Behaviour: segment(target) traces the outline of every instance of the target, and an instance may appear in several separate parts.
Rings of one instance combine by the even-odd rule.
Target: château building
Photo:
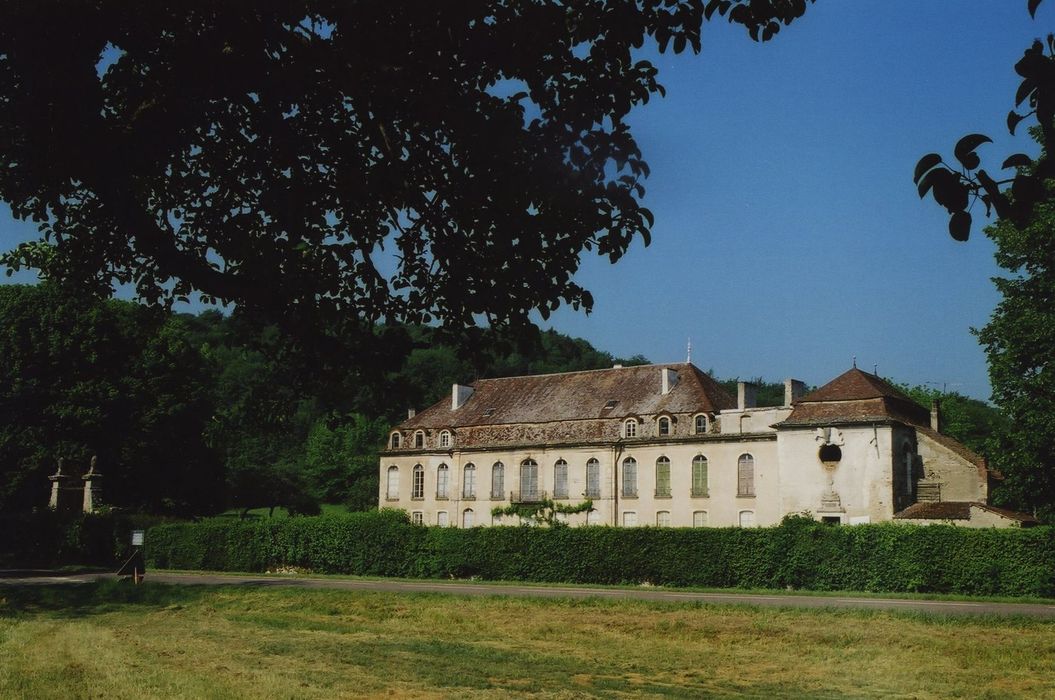
[[[510,517],[492,517],[492,508],[550,499],[572,505],[591,499],[593,511],[567,516],[568,524],[626,526],[764,526],[776,524],[787,514],[808,513],[824,522],[850,524],[891,521],[950,522],[970,526],[1018,526],[1032,524],[1030,517],[987,505],[991,473],[982,458],[940,431],[940,407],[928,410],[879,377],[854,368],[807,395],[803,382],[787,379],[782,407],[756,407],[754,386],[740,382],[736,399],[691,363],[678,363],[481,380],[467,386],[453,385],[451,397],[409,417],[392,431],[381,455],[379,506],[408,510],[415,523],[465,527],[515,523]]]

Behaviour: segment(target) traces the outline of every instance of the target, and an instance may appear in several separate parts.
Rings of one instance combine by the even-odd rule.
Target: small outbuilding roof
[[[917,426],[928,426],[930,417],[929,410],[919,405],[903,392],[876,375],[867,373],[854,367],[796,402],[792,412],[778,427],[806,427],[831,424],[893,420]]]
[[[1016,521],[1023,525],[1032,525],[1038,522],[1036,518],[1028,514],[989,505],[981,502],[959,501],[947,502],[924,502],[916,503],[895,514],[893,518],[903,520],[970,520],[972,508],[980,509],[1010,520]]]

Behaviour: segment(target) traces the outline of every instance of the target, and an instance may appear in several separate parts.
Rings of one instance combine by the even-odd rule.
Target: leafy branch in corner
[[[993,140],[984,134],[968,134],[955,143],[954,154],[958,166],[949,165],[939,153],[930,153],[922,157],[916,165],[914,179],[921,199],[931,192],[937,203],[945,208],[950,216],[949,233],[956,241],[967,241],[972,221],[971,211],[979,200],[984,206],[987,218],[994,210],[999,218],[1008,220],[1018,227],[1027,226],[1036,204],[1047,200],[1050,196],[1043,182],[1055,176],[1055,164],[1045,150],[1036,161],[1024,153],[1016,153],[1004,159],[999,170],[1017,170],[1015,175],[998,179],[980,167],[981,159],[976,152],[981,145]],[[1045,43],[1035,40],[1014,68],[1022,80],[1016,93],[1015,106],[1007,115],[1007,127],[1012,136],[1021,122],[1031,117],[1035,118],[1044,144],[1055,143],[1055,41],[1055,35],[1049,33]],[[1028,11],[1033,18],[1041,0],[1028,0]]]

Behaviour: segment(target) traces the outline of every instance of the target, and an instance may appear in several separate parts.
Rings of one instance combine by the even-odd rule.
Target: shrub
[[[832,527],[801,518],[789,519],[777,527],[750,529],[729,528],[495,527],[465,529],[424,527],[411,524],[403,510],[273,520],[238,521],[215,519],[193,523],[161,525],[148,530],[146,553],[149,566],[257,572],[292,567],[319,572],[365,575],[610,584],[626,583],[682,586],[961,593],[966,594],[1055,596],[1055,527],[1004,530],[891,524]]]

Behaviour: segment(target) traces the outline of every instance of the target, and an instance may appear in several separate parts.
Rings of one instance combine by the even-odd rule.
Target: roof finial
[[[873,371],[873,375],[878,376],[877,365],[877,363],[874,363]]]
[[[691,337],[689,337],[687,341],[687,355],[686,364],[691,363]]]
[[[856,355],[853,355],[852,358],[852,365],[855,370],[857,368],[856,363]]]

